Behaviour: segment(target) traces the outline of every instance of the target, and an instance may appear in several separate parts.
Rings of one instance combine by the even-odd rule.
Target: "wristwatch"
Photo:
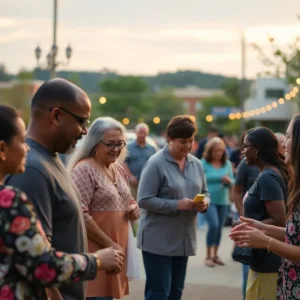
[[[96,256],[98,255],[94,253],[93,256],[94,256],[96,260],[97,268],[99,270],[101,266],[101,262],[98,256]]]

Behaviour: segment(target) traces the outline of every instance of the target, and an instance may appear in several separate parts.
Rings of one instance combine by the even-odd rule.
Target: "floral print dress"
[[[277,300],[291,300],[300,299],[300,265],[292,262],[286,259],[282,258],[282,264],[279,270],[277,289]],[[291,245],[300,246],[300,214],[298,210],[293,214],[291,219],[288,220],[286,228],[286,235],[285,242]]]
[[[46,286],[57,286],[63,283],[74,282],[79,281],[87,273],[89,263],[95,257],[88,255],[70,255],[62,252],[58,252],[51,248],[40,223],[37,217],[33,206],[24,193],[15,188],[7,186],[0,186],[0,300],[11,300],[15,299],[24,300],[47,299]],[[96,268],[93,275],[96,276]]]

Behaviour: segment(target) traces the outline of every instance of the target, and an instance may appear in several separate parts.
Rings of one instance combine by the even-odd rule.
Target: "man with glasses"
[[[27,158],[25,173],[8,177],[6,183],[17,187],[24,191],[33,202],[37,210],[38,215],[48,239],[56,250],[71,253],[86,253],[86,235],[78,191],[74,186],[57,153],[66,153],[74,148],[76,144],[87,132],[91,108],[91,104],[87,95],[77,86],[63,79],[54,79],[44,83],[37,91],[32,100],[31,107],[31,121],[28,128],[26,142],[30,148]],[[82,282],[66,284],[59,289],[64,299],[84,299],[84,286]],[[97,273],[93,273],[88,279],[94,278]],[[97,264],[96,260],[91,263]]]

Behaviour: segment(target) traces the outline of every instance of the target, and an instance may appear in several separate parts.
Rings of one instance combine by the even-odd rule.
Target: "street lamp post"
[[[69,44],[65,51],[67,62],[57,61],[58,46],[57,45],[57,1],[59,0],[54,0],[53,24],[53,25],[53,43],[49,53],[48,53],[46,58],[47,58],[46,66],[47,68],[50,72],[50,77],[53,78],[56,76],[56,68],[60,65],[66,65],[68,64],[72,54],[72,49],[70,45]],[[37,61],[38,66],[41,66],[40,62],[42,51],[41,49],[38,45],[35,50],[35,54]]]

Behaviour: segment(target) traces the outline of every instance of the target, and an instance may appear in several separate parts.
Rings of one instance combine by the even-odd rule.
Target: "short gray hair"
[[[147,129],[148,133],[149,131],[149,126],[145,123],[138,123],[135,127],[135,129],[136,133],[139,129],[143,128]]]
[[[71,171],[78,162],[82,160],[93,156],[94,149],[101,140],[103,140],[105,134],[107,130],[111,129],[115,129],[120,130],[121,134],[124,140],[126,137],[126,129],[121,123],[114,119],[110,117],[99,117],[92,122],[90,129],[89,127],[88,133],[83,139],[82,146],[78,147],[73,154],[67,167],[68,171]],[[124,162],[127,152],[125,147],[121,152],[119,159],[118,157],[118,162],[120,163]]]

